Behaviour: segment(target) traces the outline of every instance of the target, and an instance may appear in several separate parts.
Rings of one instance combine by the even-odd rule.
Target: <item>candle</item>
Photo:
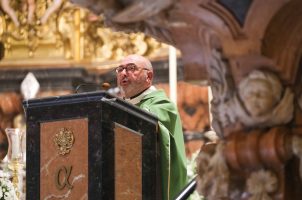
[[[5,129],[9,143],[9,151],[7,155],[8,155],[7,157],[9,162],[13,161],[18,162],[22,161],[22,148],[21,144],[22,142],[21,140],[23,133],[20,129],[16,128],[7,128]]]
[[[21,132],[14,132],[16,133],[11,135],[12,155],[12,160],[17,159],[20,157],[20,137],[19,133]]]

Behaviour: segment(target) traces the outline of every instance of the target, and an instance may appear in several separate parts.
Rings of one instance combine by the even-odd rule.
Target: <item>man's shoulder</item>
[[[157,90],[147,95],[143,98],[139,104],[139,107],[153,112],[163,111],[163,109],[166,113],[167,111],[172,112],[174,113],[177,109],[174,103],[172,103],[163,90]]]
[[[155,90],[157,91],[153,91],[144,97],[141,102],[144,103],[148,102],[151,103],[170,103],[170,101],[163,90]]]

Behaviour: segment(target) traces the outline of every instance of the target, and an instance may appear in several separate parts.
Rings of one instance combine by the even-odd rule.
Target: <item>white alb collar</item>
[[[154,86],[150,86],[149,88],[142,93],[136,97],[131,99],[129,98],[124,100],[132,104],[138,104],[144,97],[152,92],[157,90]]]

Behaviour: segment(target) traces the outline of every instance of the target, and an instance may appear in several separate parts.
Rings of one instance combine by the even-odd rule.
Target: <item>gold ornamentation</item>
[[[24,1],[13,0],[9,1],[11,6],[10,10],[15,14],[10,15],[6,12],[1,16],[1,21],[6,23],[1,23],[0,37],[5,46],[5,55],[4,60],[22,60],[28,59],[30,60],[48,57],[50,55],[57,58],[61,56],[63,51],[60,47],[61,39],[58,34],[56,19],[58,17],[58,13],[53,13],[59,9],[53,4],[59,0],[50,1],[50,2],[42,0],[26,0]],[[59,4],[64,4],[61,0]]]
[[[131,33],[127,34],[122,32],[114,32],[110,29],[105,27],[104,24],[103,17],[99,17],[93,18],[91,13],[86,13],[84,22],[88,22],[83,24],[85,28],[84,31],[84,58],[98,61],[115,60],[119,60],[125,56],[131,54],[137,54],[150,57],[155,56],[159,49],[166,48],[168,46],[158,42],[154,39],[145,35],[142,33]]]
[[[4,43],[5,49],[5,55],[0,65],[7,66],[7,64],[15,64],[22,62],[22,64],[45,63],[53,63],[54,59],[56,65],[70,63],[88,63],[94,66],[101,64],[105,61],[110,61],[118,60],[129,54],[138,54],[149,57],[162,57],[168,55],[167,46],[156,41],[156,40],[141,33],[135,33],[127,34],[119,32],[114,32],[110,29],[105,27],[103,18],[95,15],[88,11],[80,8],[72,4],[66,0],[54,0],[50,1],[38,0],[30,0],[22,1],[22,5],[19,0],[11,0],[9,4],[12,12],[6,11],[0,16],[0,40]]]
[[[61,128],[58,133],[56,133],[53,140],[56,147],[58,151],[59,155],[63,155],[68,154],[71,150],[72,147],[74,143],[74,136],[72,131],[66,128]]]

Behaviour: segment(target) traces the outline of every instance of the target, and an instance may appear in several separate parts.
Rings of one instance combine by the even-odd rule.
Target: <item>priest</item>
[[[117,83],[125,100],[157,116],[160,133],[159,137],[160,141],[161,169],[162,193],[162,200],[172,200],[185,187],[187,178],[186,161],[183,135],[181,121],[176,106],[170,101],[162,90],[158,90],[152,85],[153,77],[153,69],[150,61],[144,57],[137,55],[130,55],[121,60],[120,64],[116,69]]]

